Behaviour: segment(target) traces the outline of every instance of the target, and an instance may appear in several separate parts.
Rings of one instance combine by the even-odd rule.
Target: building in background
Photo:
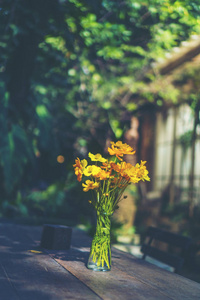
[[[152,105],[147,105],[143,111],[140,118],[140,133],[141,139],[139,147],[141,155],[141,159],[147,160],[151,178],[151,183],[146,185],[141,184],[141,194],[144,202],[154,201],[159,200],[164,198],[170,204],[181,202],[189,202],[189,213],[192,217],[193,211],[195,206],[200,206],[200,107],[200,86],[198,82],[198,77],[200,80],[200,36],[195,36],[191,41],[183,43],[182,47],[175,49],[175,53],[163,62],[156,66],[156,71],[158,75],[150,87],[154,94],[156,89],[164,89],[168,85],[174,85],[179,92],[179,102],[165,106],[158,110]],[[198,76],[193,76],[195,71]]]

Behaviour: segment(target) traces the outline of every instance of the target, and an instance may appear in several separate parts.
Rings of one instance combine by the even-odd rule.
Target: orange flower
[[[106,171],[101,169],[101,171],[97,174],[96,178],[97,177],[101,180],[107,180],[105,179],[109,178],[110,174],[110,172],[106,172]]]
[[[121,143],[123,142],[119,141],[115,143],[113,142],[111,142],[111,148],[108,147],[108,151],[110,155],[115,155],[118,159],[122,161],[122,158],[124,154],[130,154],[132,155],[136,152],[132,150],[134,149],[125,143]]]
[[[123,161],[123,162],[115,164],[112,164],[112,166],[113,170],[120,174],[120,176],[125,177],[128,181],[128,178],[126,172],[126,171],[132,167],[133,166],[129,163],[127,163]]]
[[[77,176],[77,180],[80,182],[82,179],[83,172],[85,168],[87,165],[87,160],[84,159],[80,161],[80,160],[78,157],[75,161],[75,164],[73,166],[75,170],[75,175]]]

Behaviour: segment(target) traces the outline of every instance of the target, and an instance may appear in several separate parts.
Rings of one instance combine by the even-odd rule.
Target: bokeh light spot
[[[60,155],[58,156],[57,157],[57,162],[60,163],[64,163],[65,159],[64,156]]]

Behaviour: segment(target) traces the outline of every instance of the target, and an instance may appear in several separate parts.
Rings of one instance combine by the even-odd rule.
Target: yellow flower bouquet
[[[92,243],[87,268],[99,271],[108,271],[111,267],[110,227],[111,223],[110,219],[120,200],[126,197],[123,195],[125,190],[130,183],[137,183],[140,181],[150,180],[145,164],[145,161],[141,161],[141,163],[134,166],[132,164],[128,163],[123,160],[124,155],[134,155],[135,151],[130,146],[119,141],[115,143],[111,141],[111,147],[108,147],[108,152],[110,155],[109,159],[103,158],[101,154],[95,154],[89,153],[88,155],[93,164],[88,164],[87,159],[80,160],[78,157],[73,165],[77,179],[80,183],[85,176],[86,181],[82,183],[84,193],[85,192],[91,191],[91,199],[89,201],[93,206],[97,214],[97,220],[96,231]]]

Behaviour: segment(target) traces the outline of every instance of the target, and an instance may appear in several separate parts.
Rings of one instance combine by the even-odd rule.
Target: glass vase
[[[110,271],[111,267],[111,252],[110,237],[111,215],[108,214],[104,211],[97,211],[97,218],[96,231],[92,241],[87,267],[95,271]]]

